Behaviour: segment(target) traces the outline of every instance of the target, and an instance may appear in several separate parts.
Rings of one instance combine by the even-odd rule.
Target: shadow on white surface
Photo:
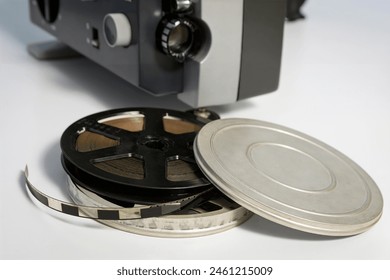
[[[64,197],[69,197],[66,176],[65,172],[62,167],[61,162],[61,152],[59,143],[59,139],[58,141],[47,147],[47,148],[43,155],[40,165],[40,170],[42,170],[45,177],[49,179],[52,185],[60,189],[61,194]]]
[[[95,221],[78,217],[74,217],[58,212],[47,207],[42,204],[30,194],[26,186],[25,175],[24,171],[20,171],[18,181],[25,200],[28,203],[41,210],[43,215],[47,215],[59,221],[77,226],[98,229],[103,230],[107,230],[109,227],[102,225]],[[65,196],[69,196],[65,187],[64,177],[61,181],[57,186],[64,186],[61,190]],[[39,186],[35,185],[32,181],[33,186],[39,189]],[[48,174],[51,169],[47,169]],[[59,181],[57,177],[55,179]],[[69,199],[65,201],[71,201]]]

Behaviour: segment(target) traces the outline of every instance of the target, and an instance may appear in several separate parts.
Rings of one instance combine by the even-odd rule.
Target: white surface
[[[390,150],[390,19],[389,14],[390,2],[386,0],[359,1],[355,0],[329,1],[309,0],[304,9],[308,20],[286,24],[281,84],[277,92],[227,106],[212,108],[224,117],[236,117],[253,118],[280,124],[308,134],[338,149],[356,162],[371,175],[381,189],[385,203],[384,214],[379,223],[366,233],[348,238],[327,238],[298,232],[255,217],[239,227],[223,233],[207,237],[187,239],[165,239],[145,237],[114,230],[93,222],[56,215],[33,204],[26,193],[22,174],[25,164],[29,162],[32,181],[48,194],[66,199],[65,176],[60,163],[59,139],[66,127],[76,120],[89,114],[118,107],[150,106],[177,109],[188,109],[173,96],[158,99],[139,93],[128,84],[86,59],[40,62],[33,59],[26,52],[26,44],[47,39],[47,35],[29,23],[27,0],[0,1],[0,84],[1,88],[0,115],[2,120],[0,143],[2,149],[0,165],[0,258],[5,259],[390,259],[390,240],[388,236],[390,221],[388,202],[390,178],[389,166]]]

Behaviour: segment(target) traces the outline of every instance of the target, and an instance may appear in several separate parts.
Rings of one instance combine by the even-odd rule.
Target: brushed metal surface
[[[248,119],[224,119],[209,123],[200,131],[195,142],[194,149],[198,164],[207,177],[223,192],[235,201],[249,210],[274,222],[303,231],[322,235],[339,236],[353,235],[366,231],[378,221],[382,213],[383,201],[380,191],[375,183],[366,172],[350,159],[338,151],[324,143],[307,135],[279,125]]]

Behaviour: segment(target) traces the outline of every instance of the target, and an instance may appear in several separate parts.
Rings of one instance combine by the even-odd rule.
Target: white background
[[[385,201],[384,213],[379,223],[366,233],[346,238],[329,238],[308,234],[285,228],[256,216],[243,225],[223,233],[206,237],[183,239],[166,239],[146,237],[118,231],[93,222],[64,217],[39,208],[29,198],[24,187],[23,168],[29,162],[32,181],[44,191],[53,196],[66,199],[65,175],[60,163],[59,139],[66,127],[81,117],[104,110],[125,107],[161,107],[182,110],[189,109],[173,96],[158,99],[142,93],[94,63],[82,58],[78,59],[44,62],[33,59],[26,53],[26,44],[51,38],[29,22],[27,0],[0,0],[0,174],[0,259],[386,259],[390,259],[390,240],[388,236],[390,225],[389,207],[390,163],[390,2],[386,0],[326,0],[309,0],[303,9],[307,20],[286,24],[280,89],[273,93],[230,105],[211,108],[224,117],[238,117],[253,118],[285,125],[315,137],[343,152],[367,171],[380,187]]]

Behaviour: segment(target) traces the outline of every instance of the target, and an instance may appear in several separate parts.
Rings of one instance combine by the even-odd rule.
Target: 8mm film
[[[162,237],[193,237],[217,233],[234,227],[246,221],[254,213],[282,225],[310,233],[331,236],[347,236],[361,233],[372,227],[382,217],[383,199],[379,188],[366,172],[345,155],[317,139],[286,127],[252,119],[220,119],[216,113],[202,109],[184,112],[158,108],[124,108],[97,113],[78,120],[66,129],[61,138],[62,164],[68,176],[69,195],[73,202],[60,201],[41,192],[29,181],[27,167],[25,172],[27,189],[37,200],[50,208],[65,214],[93,219],[110,227],[138,234]]]

